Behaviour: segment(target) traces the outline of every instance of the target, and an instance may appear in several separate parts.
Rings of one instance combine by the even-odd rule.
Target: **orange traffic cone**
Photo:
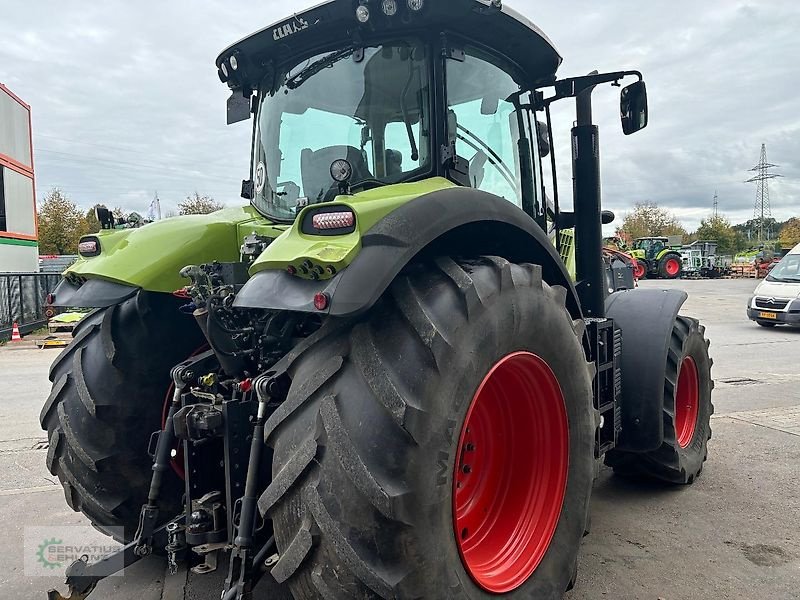
[[[17,322],[13,322],[12,332],[11,342],[17,341],[21,341],[22,340]]]

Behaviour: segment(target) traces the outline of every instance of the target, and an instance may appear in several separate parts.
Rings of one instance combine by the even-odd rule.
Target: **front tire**
[[[87,516],[99,530],[128,542],[136,532],[141,505],[146,501],[152,473],[152,460],[147,452],[150,435],[161,428],[162,409],[170,383],[169,370],[192,353],[201,343],[200,331],[191,318],[178,313],[179,301],[166,295],[140,292],[137,296],[106,309],[99,309],[83,319],[74,331],[74,340],[56,359],[50,369],[51,393],[41,411],[40,421],[49,438],[47,469],[61,481],[69,507]],[[162,517],[171,519],[180,509],[182,484],[174,473],[167,472],[162,490]]]
[[[707,444],[711,437],[710,418],[714,411],[711,396],[713,385],[711,374],[712,361],[708,352],[709,343],[704,336],[704,329],[696,319],[678,316],[672,331],[665,372],[663,421],[664,425],[664,439],[660,447],[654,451],[646,453],[635,453],[613,450],[607,454],[605,461],[617,474],[630,478],[654,479],[677,484],[692,484],[702,471],[708,452]]]
[[[540,266],[511,264],[497,257],[458,262],[444,258],[431,265],[416,265],[400,276],[379,303],[349,331],[320,342],[294,365],[289,396],[268,422],[265,437],[274,450],[273,479],[259,501],[260,510],[272,518],[280,559],[271,572],[278,582],[287,582],[295,598],[496,598],[560,598],[573,579],[580,542],[586,528],[588,504],[593,479],[595,415],[593,408],[591,372],[582,347],[583,321],[574,322],[565,308],[566,290],[542,283]],[[523,536],[505,539],[536,561],[523,561],[494,579],[480,570],[481,541],[468,548],[459,541],[465,517],[481,530],[480,514],[469,515],[459,483],[469,497],[468,485],[508,490],[507,502],[483,508],[503,516],[510,531],[530,516],[533,544]],[[551,390],[543,404],[535,404],[531,395],[510,393],[513,384],[489,395],[489,403],[478,400],[498,369],[506,369],[506,381],[537,383]],[[544,476],[549,483],[536,502],[551,509],[542,519],[519,508],[537,492],[528,483]],[[492,543],[482,547],[490,555],[503,546],[503,532],[495,529]],[[503,421],[507,436],[492,435],[492,425]],[[468,474],[464,462],[466,451],[477,455]],[[548,447],[556,449],[545,462],[537,462],[536,450],[547,454]],[[552,425],[552,430],[537,429],[533,415]],[[512,459],[511,471],[502,467],[504,459]],[[491,445],[498,460],[487,459]]]
[[[649,269],[648,265],[644,260],[634,259],[635,266],[634,269],[634,277],[637,279],[643,280],[647,278]]]

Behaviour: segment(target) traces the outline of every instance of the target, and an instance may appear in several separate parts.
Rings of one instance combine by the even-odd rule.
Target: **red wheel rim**
[[[644,265],[640,262],[636,261],[634,269],[634,274],[635,278],[640,279],[645,275],[645,269]]]
[[[558,524],[566,491],[569,457],[569,430],[563,394],[553,371],[539,356],[526,352],[518,352],[506,356],[493,366],[478,388],[470,406],[460,435],[453,485],[453,503],[455,536],[463,564],[475,583],[490,593],[507,593],[523,585],[533,574],[546,554]]]
[[[665,265],[665,269],[668,275],[673,276],[677,275],[680,270],[680,264],[677,259],[672,258],[667,261]]]
[[[690,357],[685,357],[680,367],[675,402],[675,418],[677,442],[682,449],[690,445],[694,437],[699,410],[699,380],[698,371],[695,361]]]

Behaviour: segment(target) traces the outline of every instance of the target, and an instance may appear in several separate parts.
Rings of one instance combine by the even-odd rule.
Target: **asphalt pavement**
[[[716,384],[709,457],[701,477],[691,487],[638,486],[614,477],[608,469],[603,469],[593,495],[591,534],[584,539],[576,588],[566,596],[567,600],[595,600],[602,597],[623,600],[743,599],[796,600],[800,595],[800,383],[800,329],[764,329],[746,319],[745,307],[757,282],[753,280],[645,281],[642,286],[680,288],[690,292],[683,314],[699,318],[707,328]]]
[[[687,290],[690,296],[683,313],[702,319],[710,339],[716,384],[709,461],[695,485],[683,488],[635,485],[614,477],[602,468],[593,497],[591,534],[584,538],[577,587],[565,597],[569,600],[612,598],[620,600],[745,599],[794,600],[800,595],[800,329],[763,329],[745,319],[745,304],[756,284],[755,280],[721,280],[711,281],[644,282],[642,287],[673,287]],[[0,518],[6,538],[0,549],[0,589],[7,598],[44,600],[48,588],[61,586],[63,575],[57,571],[47,576],[26,575],[25,529],[33,526],[58,528],[67,525],[86,525],[86,519],[67,508],[60,485],[44,468],[48,442],[38,423],[39,410],[50,389],[46,370],[59,351],[34,349],[28,341],[0,348]],[[124,576],[103,581],[90,598],[124,600],[200,600],[218,598],[220,576],[166,576],[162,559],[152,558],[127,569]],[[264,590],[255,595],[260,600],[275,598]]]

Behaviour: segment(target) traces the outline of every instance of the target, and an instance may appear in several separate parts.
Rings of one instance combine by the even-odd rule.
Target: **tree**
[[[76,254],[79,238],[84,235],[86,225],[84,217],[75,204],[58,188],[53,188],[45,197],[38,211],[39,245],[41,254]]]
[[[792,218],[785,222],[785,223],[781,229],[779,239],[780,243],[783,248],[792,248],[800,243],[800,218]]]
[[[760,228],[760,217],[749,220],[742,224],[738,224],[733,226],[736,231],[742,234],[745,238],[753,243],[757,240]],[[764,217],[764,230],[766,237],[765,241],[774,239],[784,224],[771,217]]]
[[[736,231],[724,216],[713,216],[702,221],[700,226],[694,235],[695,239],[702,241],[716,241],[718,245],[718,253],[722,255],[732,255],[746,248],[747,241],[743,234]]]
[[[100,229],[100,224],[97,218],[95,212],[95,208],[99,205],[95,205],[86,212],[84,219],[85,226],[84,229],[85,233],[88,234],[97,233]]]
[[[211,196],[201,195],[196,191],[191,195],[187,196],[186,199],[178,204],[179,215],[207,214],[224,208],[224,205],[214,200]]]
[[[627,236],[633,240],[644,237],[662,237],[678,235],[687,236],[687,232],[677,217],[667,210],[659,207],[656,203],[645,202],[647,203],[637,203],[633,211],[625,216],[620,232],[623,236]]]

